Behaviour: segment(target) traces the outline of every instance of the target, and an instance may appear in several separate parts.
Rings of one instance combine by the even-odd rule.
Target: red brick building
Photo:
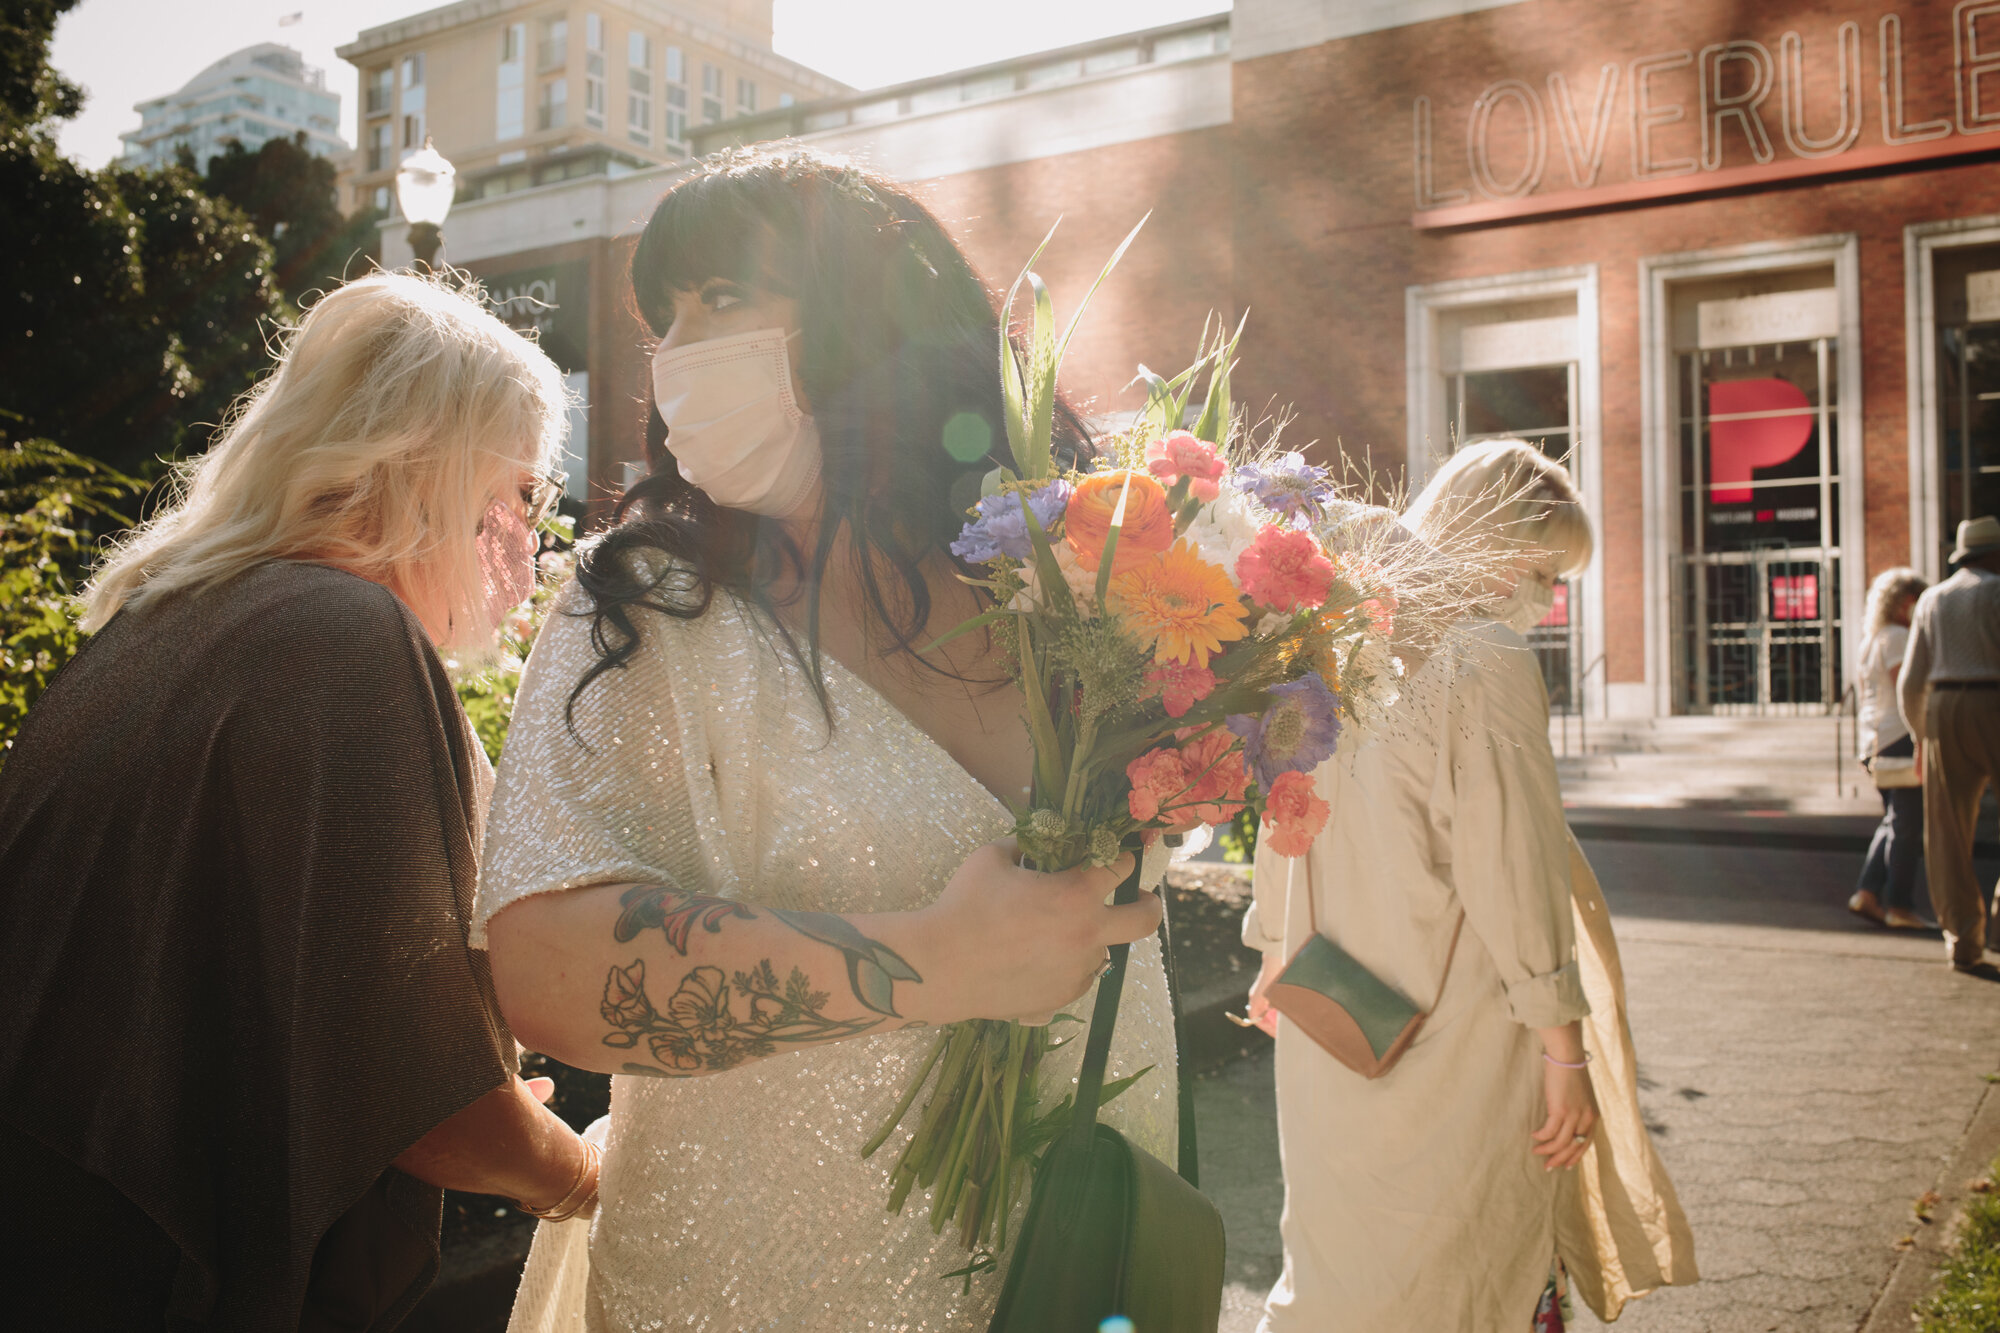
[[[1824,712],[1856,649],[1866,580],[1904,562],[1935,576],[1961,516],[2000,511],[2000,164],[2000,1],[1686,0],[1240,0],[1230,15],[731,123],[713,137],[787,137],[859,154],[924,187],[991,280],[1005,281],[1059,213],[1065,220],[1045,268],[1059,303],[1073,302],[1121,234],[1149,208],[1154,218],[1094,310],[1069,365],[1072,387],[1114,411],[1136,364],[1182,365],[1208,312],[1250,316],[1240,397],[1254,408],[1293,406],[1285,438],[1417,483],[1459,441],[1525,434],[1570,461],[1600,523],[1602,553],[1543,632],[1554,689],[1599,715]],[[641,338],[617,285],[625,254],[672,170],[485,199],[461,209],[448,228],[455,257],[496,280],[576,262],[587,301],[590,473],[601,487],[636,453],[644,390]]]

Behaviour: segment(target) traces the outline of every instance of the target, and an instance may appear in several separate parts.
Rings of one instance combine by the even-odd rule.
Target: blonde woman
[[[1923,791],[1914,738],[1898,712],[1897,680],[1908,642],[1911,613],[1928,584],[1915,570],[1900,566],[1879,574],[1868,589],[1863,645],[1856,674],[1858,758],[1874,777],[1885,811],[1872,841],[1848,909],[1870,920],[1898,929],[1928,929],[1929,923],[1914,910],[1923,843]]]
[[[1294,863],[1260,851],[1244,940],[1265,953],[1249,1010],[1277,1039],[1278,1104],[1287,1199],[1281,1224],[1286,1262],[1260,1327],[1272,1333],[1434,1329],[1471,1333],[1523,1333],[1562,1327],[1554,1267],[1562,1183],[1593,1143],[1600,1113],[1582,1021],[1590,1014],[1572,910],[1572,851],[1547,734],[1547,698],[1539,668],[1522,635],[1550,611],[1555,581],[1584,569],[1593,551],[1592,529],[1566,471],[1529,444],[1501,440],[1464,448],[1443,465],[1402,519],[1419,538],[1455,556],[1471,552],[1495,570],[1450,644],[1415,667],[1377,737],[1360,741],[1354,728],[1315,779],[1333,814],[1309,855]],[[1269,1008],[1269,986],[1315,928],[1430,1017],[1399,1063],[1374,1082],[1349,1069]],[[1623,1265],[1641,1290],[1654,1260],[1633,1255]]]
[[[490,768],[460,709],[438,652],[479,653],[534,582],[535,525],[552,496],[567,410],[556,367],[466,294],[406,275],[376,275],[334,290],[312,309],[165,510],[113,551],[84,595],[91,639],[27,717],[0,779],[0,1155],[16,1209],[33,1218],[9,1245],[11,1321],[29,1328],[388,1329],[408,1313],[437,1269],[441,1185],[512,1197],[533,1212],[573,1211],[594,1188],[595,1157],[515,1074],[515,1046],[496,1016],[485,961],[466,942]]]

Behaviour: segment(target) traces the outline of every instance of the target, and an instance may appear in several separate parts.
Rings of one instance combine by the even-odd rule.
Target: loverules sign
[[[1873,43],[1864,43],[1860,22],[1849,20],[1807,42],[1798,31],[1783,32],[1776,45],[1743,37],[1602,63],[1593,88],[1572,87],[1563,72],[1548,72],[1541,87],[1521,78],[1502,78],[1483,89],[1466,114],[1461,160],[1428,95],[1413,99],[1413,226],[1426,230],[1477,225],[1860,171],[2000,149],[2000,141],[1978,138],[2000,130],[2000,0],[1963,0],[1951,11],[1949,103],[1915,110],[1908,95],[1912,82],[1931,87],[1944,72],[1907,60],[1903,16],[1890,11],[1877,17]],[[1599,183],[1615,138],[1622,139],[1630,174],[1624,182]],[[1699,153],[1686,131],[1666,130],[1691,119],[1697,122]],[[1934,39],[1923,46],[1935,64],[1945,47]],[[1868,97],[1863,74],[1873,75],[1875,97]],[[1819,95],[1808,108],[1808,77]]]

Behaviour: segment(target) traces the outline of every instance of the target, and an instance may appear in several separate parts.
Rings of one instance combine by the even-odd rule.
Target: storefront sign
[[[532,333],[546,353],[566,372],[588,369],[588,263],[577,262],[493,275],[481,275],[489,308],[512,328]]]
[[[1697,307],[1697,347],[1703,350],[1838,337],[1839,330],[1839,306],[1837,289],[1827,287],[1700,302]]]
[[[1873,78],[1878,90],[1874,143],[1862,144],[1868,116],[1861,25],[1851,19],[1809,44],[1797,31],[1783,33],[1775,53],[1767,43],[1740,37],[1601,65],[1594,89],[1572,88],[1561,72],[1549,72],[1541,89],[1521,78],[1501,78],[1479,94],[1466,114],[1462,173],[1448,171],[1456,154],[1438,144],[1456,137],[1438,125],[1432,97],[1417,96],[1413,105],[1414,226],[1420,229],[1460,227],[1763,185],[2000,149],[2000,141],[1976,138],[2000,129],[2000,0],[1963,0],[1952,9],[1951,115],[1916,120],[1908,101],[1903,21],[1897,13],[1881,14],[1876,24]],[[1621,100],[1630,168],[1628,181],[1606,186],[1598,183]],[[1671,155],[1657,136],[1693,116],[1699,129],[1699,155]],[[1816,86],[1837,88],[1837,105],[1806,106],[1805,85],[1809,60]],[[1565,176],[1557,189],[1542,190],[1554,145],[1560,149]],[[1678,100],[1668,76],[1693,68],[1693,99]],[[1465,187],[1440,183],[1455,174]]]
[[[1966,277],[1967,323],[1979,323],[2000,321],[2000,269],[1970,273]]]

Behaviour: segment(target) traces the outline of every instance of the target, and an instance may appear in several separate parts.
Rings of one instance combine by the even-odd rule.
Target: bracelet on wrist
[[[1591,1053],[1585,1052],[1582,1061],[1572,1063],[1559,1060],[1544,1050],[1541,1057],[1549,1064],[1560,1068],[1572,1070],[1580,1070],[1586,1068],[1592,1057]]]
[[[602,1155],[596,1145],[586,1141],[582,1144],[584,1151],[577,1176],[570,1188],[556,1204],[544,1209],[533,1208],[520,1201],[516,1203],[518,1210],[541,1220],[555,1222],[566,1221],[584,1211],[595,1201]]]

